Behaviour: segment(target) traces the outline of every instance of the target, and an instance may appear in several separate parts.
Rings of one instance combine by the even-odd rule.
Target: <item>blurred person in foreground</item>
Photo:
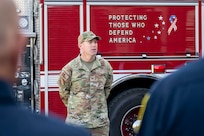
[[[35,114],[19,106],[16,102],[14,98],[14,93],[12,87],[13,84],[18,61],[18,57],[23,50],[26,42],[26,39],[19,33],[18,28],[18,17],[16,11],[15,5],[12,0],[0,0],[0,136],[89,136],[86,130],[76,127],[67,125],[61,120],[55,118],[51,118],[40,115]]]
[[[67,108],[68,114],[65,122],[85,127],[92,132],[92,136],[109,136],[109,123],[107,103],[107,99],[110,93],[113,77],[112,68],[108,61],[102,58],[97,56],[98,48],[98,42],[101,38],[97,36],[91,31],[86,31],[78,36],[78,46],[80,50],[80,54],[63,67],[58,80],[59,90],[60,96],[64,104]]]
[[[204,60],[202,59],[191,63],[168,76],[160,81],[155,83],[150,90],[150,97],[149,97],[141,124],[138,135],[136,136],[204,136],[204,128],[202,124],[204,123],[204,106],[203,108],[204,102],[204,73],[203,75],[204,67]]]

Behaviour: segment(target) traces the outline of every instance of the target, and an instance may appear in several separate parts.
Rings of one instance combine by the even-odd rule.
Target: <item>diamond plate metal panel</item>
[[[17,9],[16,11],[19,15],[19,29],[25,33],[33,33],[33,0],[15,0],[14,2],[16,3]]]

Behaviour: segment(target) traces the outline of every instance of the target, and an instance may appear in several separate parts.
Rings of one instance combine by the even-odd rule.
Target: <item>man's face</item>
[[[18,24],[18,16],[16,12],[15,4],[10,0],[0,0],[0,63],[2,70],[1,68],[1,73],[6,73],[6,78],[8,78],[8,80],[13,80],[14,75],[15,73],[19,55],[23,51],[25,42],[25,38],[19,33]],[[3,71],[6,70],[8,71]]]
[[[98,40],[96,39],[92,39],[94,40],[84,42],[81,44],[81,48],[80,48],[82,52],[82,54],[90,56],[95,56],[97,54],[98,50]]]

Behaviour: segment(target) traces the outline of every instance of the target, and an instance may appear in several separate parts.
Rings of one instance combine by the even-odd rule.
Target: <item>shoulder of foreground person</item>
[[[89,132],[84,128],[76,126],[65,124],[65,122],[61,119],[56,116],[52,116],[54,115],[48,117],[43,115],[33,113],[24,109],[17,107],[19,106],[14,106],[13,108],[9,107],[1,108],[2,110],[6,111],[4,117],[2,117],[0,125],[0,135],[5,136],[55,136],[91,136]]]
[[[202,127],[200,127],[200,123],[203,122],[202,117],[204,112],[200,106],[203,102],[203,98],[204,94],[203,92],[204,84],[204,74],[202,74],[204,67],[204,59],[197,61],[190,64],[181,68],[177,71],[157,82],[150,88],[151,95],[148,101],[142,121],[138,136],[167,136],[185,135],[188,133],[187,135],[197,135],[196,133],[203,135],[204,132]],[[189,124],[186,122],[192,122]],[[186,131],[181,131],[184,129]],[[174,123],[174,128],[173,126]]]
[[[200,59],[200,60],[193,62],[190,63],[185,66],[182,67],[177,70],[179,71],[177,71],[162,79],[162,80],[155,83],[150,90],[151,93],[155,91],[166,90],[175,90],[172,88],[179,87],[184,87],[190,83],[200,82],[204,82],[204,74],[202,74],[202,72],[204,68],[204,59]]]
[[[89,132],[84,128],[78,126],[74,126],[70,124],[69,126],[69,124],[65,124],[65,122],[54,116],[48,117],[44,117],[43,115],[39,115],[38,119],[42,121],[40,122],[44,122],[44,126],[43,123],[42,125],[41,123],[41,127],[43,127],[43,125],[45,129],[46,132],[46,128],[48,130],[50,130],[49,135],[50,136],[68,136],[66,135],[75,136],[91,136]],[[46,127],[45,125],[47,125]]]

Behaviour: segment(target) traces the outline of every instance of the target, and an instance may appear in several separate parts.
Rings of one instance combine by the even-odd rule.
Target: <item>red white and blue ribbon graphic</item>
[[[172,30],[176,31],[177,29],[176,23],[177,21],[177,17],[175,15],[171,15],[169,19],[169,20],[171,24],[171,25],[168,30],[168,34],[169,36]]]

